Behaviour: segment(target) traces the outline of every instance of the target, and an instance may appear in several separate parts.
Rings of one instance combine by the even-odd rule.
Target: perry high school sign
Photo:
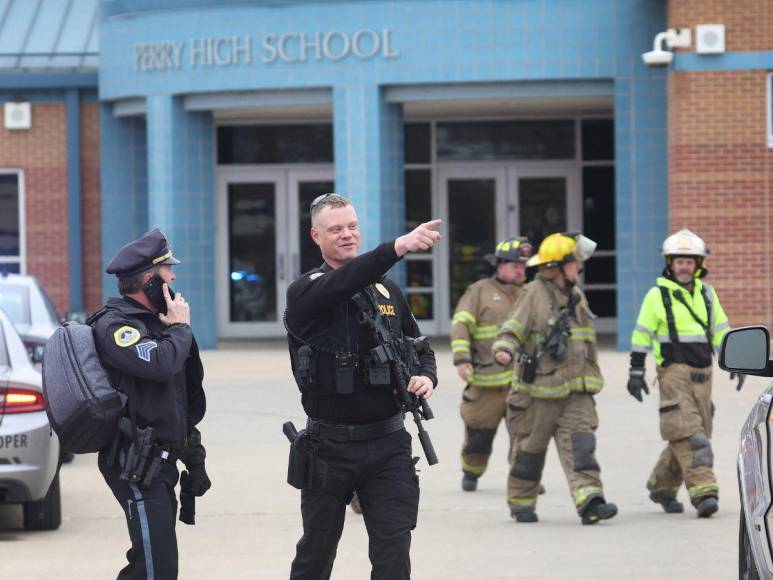
[[[299,63],[328,61],[335,62],[350,58],[366,60],[378,57],[385,59],[397,59],[401,54],[392,47],[392,29],[375,30],[364,29],[349,33],[340,31],[269,34],[258,36],[236,36],[196,38],[188,41],[170,41],[134,44],[134,69],[139,72],[152,71],[177,70],[187,66],[193,68],[222,67],[249,65],[257,62],[268,65],[276,62]]]

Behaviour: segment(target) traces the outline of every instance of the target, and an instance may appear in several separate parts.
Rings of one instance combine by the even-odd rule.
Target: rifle
[[[417,338],[404,337],[400,340],[393,336],[384,315],[380,313],[377,302],[366,289],[352,297],[359,308],[359,322],[373,334],[377,345],[370,352],[371,360],[377,365],[388,365],[396,381],[396,399],[402,414],[411,413],[418,430],[419,439],[429,466],[437,464],[438,460],[428,432],[423,427],[422,420],[431,420],[435,416],[426,400],[406,390],[411,378],[411,370],[406,360],[414,364],[415,368],[419,368],[419,354],[427,352],[429,344],[425,335]]]
[[[579,302],[579,294],[572,292],[569,297],[567,305],[561,310],[557,318],[552,325],[548,334],[543,343],[543,350],[551,355],[555,360],[560,361],[565,357],[568,345],[568,341],[571,334],[570,324],[575,315],[575,309]]]

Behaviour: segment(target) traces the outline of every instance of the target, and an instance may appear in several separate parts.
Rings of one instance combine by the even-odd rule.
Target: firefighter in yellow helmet
[[[662,438],[668,442],[647,483],[651,501],[660,504],[666,513],[681,513],[684,507],[675,497],[683,482],[699,517],[710,518],[718,509],[718,485],[713,470],[713,454],[710,440],[712,432],[713,406],[711,399],[713,353],[730,327],[715,290],[700,279],[707,273],[705,266],[708,249],[704,241],[687,228],[667,237],[661,249],[666,263],[663,274],[645,296],[632,337],[628,390],[638,401],[642,402],[642,392],[649,393],[645,378],[645,360],[647,351],[654,350],[660,395],[660,428]],[[745,376],[738,375],[740,389]]]
[[[462,488],[466,491],[475,491],[477,482],[486,469],[499,423],[505,419],[507,397],[512,377],[512,364],[500,365],[495,362],[491,347],[500,326],[507,319],[526,280],[525,264],[532,254],[532,247],[525,238],[510,238],[497,244],[494,256],[496,271],[492,276],[473,283],[459,300],[452,320],[451,339],[453,362],[461,379],[467,383],[462,395],[461,415],[465,425],[464,443],[461,454],[461,465],[463,473]]]
[[[508,424],[517,438],[508,482],[508,502],[512,517],[518,522],[537,522],[536,502],[549,440],[554,437],[561,463],[567,477],[575,506],[583,524],[593,524],[617,515],[617,505],[605,501],[599,466],[595,456],[598,419],[593,398],[604,386],[598,363],[596,337],[587,301],[578,284],[583,262],[591,257],[597,244],[578,233],[558,233],[549,236],[541,243],[538,253],[526,265],[539,267],[536,277],[521,293],[510,319],[503,325],[493,346],[498,364],[507,364],[515,357],[518,363],[514,374],[513,387],[508,398]]]

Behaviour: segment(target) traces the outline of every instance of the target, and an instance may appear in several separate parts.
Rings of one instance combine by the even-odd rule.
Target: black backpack
[[[58,436],[63,451],[73,453],[85,453],[96,452],[108,446],[116,435],[118,419],[125,414],[126,396],[113,388],[106,372],[100,361],[95,345],[91,325],[69,322],[54,333],[47,343],[43,360],[43,390],[46,411],[51,427]],[[88,321],[92,324],[104,311],[104,308]]]

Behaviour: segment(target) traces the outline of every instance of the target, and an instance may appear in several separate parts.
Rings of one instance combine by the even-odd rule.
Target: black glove
[[[202,496],[211,486],[211,482],[206,472],[205,465],[206,451],[201,442],[201,433],[194,427],[189,434],[187,444],[181,456],[181,460],[185,465],[188,471],[186,478],[187,484],[187,491],[198,497]],[[181,491],[183,488],[183,480],[181,475]]]
[[[195,525],[195,497],[191,490],[191,482],[189,474],[187,471],[182,471],[180,478],[180,505],[179,520],[184,523],[190,525]]]
[[[741,373],[735,372],[730,372],[729,377],[731,381],[737,379],[737,383],[736,390],[739,391],[741,390],[746,379],[746,375]]]
[[[206,472],[204,463],[193,465],[187,465],[188,471],[188,476],[187,478],[189,491],[195,496],[202,497],[211,486],[211,482]],[[181,490],[182,488],[182,479],[181,481]]]
[[[643,390],[649,396],[649,389],[644,378],[645,374],[645,369],[642,367],[632,367],[629,371],[629,379],[627,385],[628,392],[641,403],[643,401],[642,392]]]

